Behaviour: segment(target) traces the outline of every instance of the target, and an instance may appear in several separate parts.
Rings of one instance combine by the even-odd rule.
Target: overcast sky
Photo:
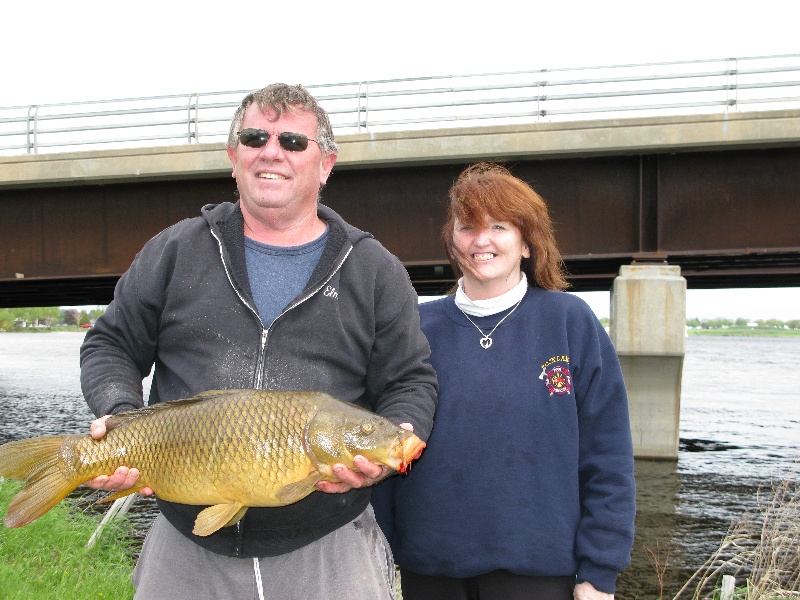
[[[176,0],[139,0],[132,2],[37,0],[34,4],[11,0],[4,2],[0,38],[1,71],[0,106],[141,96],[145,95],[251,89],[276,81],[310,84],[429,75],[464,74],[499,71],[785,54],[800,52],[797,29],[800,18],[800,3],[788,0],[736,1],[684,0],[656,3],[629,0],[543,2],[535,0],[412,0],[389,2],[340,0],[324,2],[311,0],[293,4],[266,2],[204,2]]]
[[[4,3],[0,31],[0,107],[173,94],[254,89],[275,81],[312,84],[409,77],[610,65],[800,53],[800,2],[789,0],[751,2],[698,0],[651,3],[630,0],[541,2],[534,0],[407,0],[403,3],[341,0],[288,3],[230,1],[207,3],[171,0],[124,2],[39,0],[31,4],[12,0]],[[800,288],[741,293],[689,292],[688,316],[800,319]]]

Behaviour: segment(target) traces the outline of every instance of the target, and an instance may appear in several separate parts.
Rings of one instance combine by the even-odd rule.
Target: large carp
[[[240,520],[249,506],[279,506],[293,503],[313,492],[318,481],[339,481],[331,467],[338,462],[352,468],[355,454],[403,473],[426,445],[416,435],[373,413],[320,392],[302,391],[221,390],[206,392],[189,399],[165,402],[110,417],[106,422],[107,434],[98,441],[87,435],[42,436],[0,445],[0,475],[26,481],[25,487],[11,500],[4,522],[7,527],[22,527],[47,512],[79,485],[98,475],[112,473],[122,464],[140,471],[136,486],[103,499],[107,502],[150,486],[159,498],[178,503],[210,506],[198,514],[193,532],[203,537]]]

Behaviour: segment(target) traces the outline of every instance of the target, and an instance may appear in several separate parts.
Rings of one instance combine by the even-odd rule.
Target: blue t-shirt
[[[315,240],[304,245],[287,247],[264,244],[245,237],[245,258],[251,290],[259,315],[264,325],[268,327],[304,289],[321,257],[329,235],[329,227],[325,233]]]

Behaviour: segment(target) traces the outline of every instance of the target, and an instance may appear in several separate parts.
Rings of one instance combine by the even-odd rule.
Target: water
[[[617,599],[656,598],[660,584],[645,548],[668,560],[666,595],[671,597],[718,547],[732,522],[757,506],[757,492],[792,474],[798,457],[797,442],[800,437],[800,338],[730,338],[688,337],[682,387],[681,446],[678,462],[637,461],[637,531],[632,565],[619,579]],[[0,333],[0,443],[34,435],[87,432],[91,415],[80,393],[78,353],[83,333]],[[152,499],[140,499],[134,507],[133,516],[140,540],[155,513]]]
[[[79,349],[85,334],[81,332],[59,332],[55,333],[0,333],[0,444],[17,439],[41,435],[88,433],[88,425],[94,417],[83,398],[80,387]],[[130,517],[136,524],[136,538],[142,541],[150,523],[158,512],[153,498],[139,498]],[[95,505],[93,501],[100,499],[102,493],[80,488],[71,495],[87,511],[105,512],[109,505]],[[149,377],[144,384],[145,391],[149,390]]]
[[[677,463],[637,461],[637,530],[632,566],[620,577],[618,598],[655,598],[659,591],[655,569],[644,548],[665,554],[669,550],[666,596],[670,598],[719,546],[729,527],[747,511],[757,510],[757,493],[770,491],[773,483],[796,475],[800,434],[800,338],[691,337],[687,339],[682,385],[680,432],[681,446]]]

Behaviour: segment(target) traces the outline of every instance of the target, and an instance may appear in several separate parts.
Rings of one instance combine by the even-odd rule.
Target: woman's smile
[[[520,231],[513,223],[488,219],[484,227],[469,227],[456,220],[454,229],[453,244],[457,260],[464,274],[464,289],[470,299],[474,300],[491,298],[502,294],[514,287],[521,279],[521,260],[530,256],[530,251],[523,239]]]

